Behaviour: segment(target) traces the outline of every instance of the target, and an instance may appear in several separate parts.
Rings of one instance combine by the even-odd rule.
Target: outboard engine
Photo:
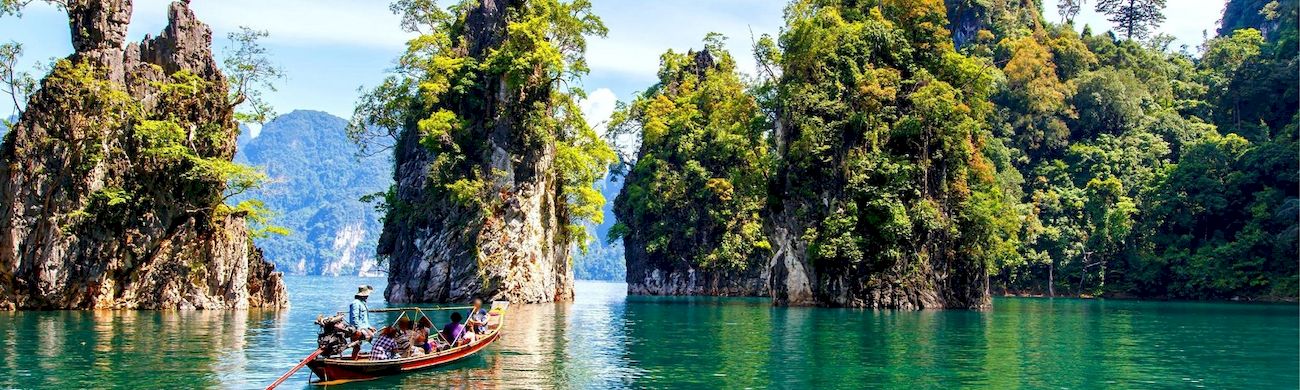
[[[318,346],[322,351],[322,355],[326,357],[339,355],[349,347],[350,340],[356,330],[344,321],[344,314],[340,313],[332,316],[318,316],[315,322],[321,329],[318,335]]]

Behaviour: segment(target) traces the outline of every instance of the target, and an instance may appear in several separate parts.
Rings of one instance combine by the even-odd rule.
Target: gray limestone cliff
[[[227,184],[221,175],[209,174],[234,157],[238,132],[227,97],[227,85],[210,52],[211,32],[182,1],[170,4],[168,24],[159,36],[128,44],[125,39],[133,4],[128,0],[74,0],[67,3],[74,54],[57,64],[41,83],[0,150],[0,307],[47,309],[215,309],[286,306],[287,296],[280,274],[252,243],[244,214],[222,208]]]
[[[765,296],[769,294],[769,270],[765,262],[768,252],[758,248],[756,243],[726,245],[728,241],[739,242],[745,237],[734,230],[736,225],[720,222],[745,221],[752,213],[744,204],[761,209],[762,178],[755,173],[762,170],[743,154],[719,152],[714,156],[701,152],[694,154],[681,152],[693,148],[716,151],[762,149],[762,135],[741,130],[700,130],[715,113],[725,109],[708,105],[749,107],[751,116],[757,114],[757,104],[751,100],[699,103],[696,126],[673,126],[655,138],[642,137],[635,160],[623,178],[624,184],[614,202],[614,213],[622,227],[628,293],[635,295]],[[731,79],[734,65],[728,54],[705,49],[681,54],[668,52],[665,61],[684,61],[685,66],[660,69],[660,81],[640,98],[690,102],[691,91],[699,91],[700,95],[725,95],[728,87],[741,90],[739,79]],[[657,191],[672,192],[674,180],[686,181],[686,187],[708,185],[682,177],[716,178],[732,189],[725,202],[715,198],[669,198],[667,207],[650,209],[640,194]],[[707,259],[717,251],[734,250],[740,261],[725,264],[711,263]],[[641,112],[628,112],[640,122]]]
[[[538,144],[525,140],[525,108],[548,104],[544,99],[550,95],[550,85],[534,86],[520,92],[500,75],[485,73],[476,75],[474,92],[447,103],[446,109],[455,113],[464,123],[466,134],[476,140],[460,149],[471,172],[490,172],[485,191],[475,194],[476,202],[459,202],[446,192],[444,185],[431,180],[431,168],[438,156],[420,141],[423,137],[414,118],[402,132],[395,148],[395,189],[377,252],[388,261],[389,275],[385,296],[389,302],[463,302],[475,297],[528,303],[571,300],[573,293],[573,273],[570,263],[571,240],[564,230],[567,217],[560,189],[554,141]],[[467,57],[481,60],[505,41],[509,15],[525,3],[518,0],[482,0],[464,12],[464,24],[458,30],[460,48]]]
[[[987,38],[1006,36],[1007,30],[1033,27],[1040,23],[1040,4],[1035,0],[944,0],[951,34],[955,45],[959,48],[980,40],[980,31],[989,31]],[[992,45],[997,42],[984,42]],[[1055,7],[1053,2],[1049,7]]]
[[[858,31],[897,28],[929,18],[885,13],[896,25],[866,18],[845,20],[863,25],[864,30],[839,30],[801,21],[783,33],[782,43],[818,38],[842,45],[785,45],[778,77],[772,140],[777,158],[769,183],[764,220],[772,254],[761,271],[774,304],[906,310],[943,309],[983,309],[989,306],[987,264],[973,244],[982,227],[967,222],[969,190],[965,164],[975,159],[953,149],[936,148],[931,136],[904,117],[940,116],[918,109],[909,87],[893,88],[915,82],[919,85],[946,78],[929,56],[953,51],[953,47],[915,39],[888,50],[856,43]],[[973,1],[952,0],[947,13],[958,45],[989,36],[984,30],[998,28],[1003,18],[1035,14],[1019,12],[1026,2],[1011,0]],[[856,72],[864,68],[887,70],[904,81],[862,81]],[[952,122],[935,126],[962,134],[952,139],[971,139],[976,126],[963,127]],[[834,3],[808,14],[862,6]],[[969,124],[984,119],[972,116]],[[629,261],[629,283],[633,271]]]

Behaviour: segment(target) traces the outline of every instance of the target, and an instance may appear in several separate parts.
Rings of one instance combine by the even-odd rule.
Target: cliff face
[[[978,40],[980,31],[988,31],[999,38],[1014,29],[1035,27],[1040,21],[1041,2],[1037,0],[944,0],[949,28],[954,44],[960,48]],[[1054,3],[1050,3],[1048,7],[1055,7]]]
[[[226,183],[208,171],[234,157],[237,132],[231,108],[226,102],[227,86],[210,53],[211,33],[181,1],[170,5],[169,24],[161,34],[137,44],[124,42],[132,8],[130,0],[76,0],[67,5],[75,54],[58,64],[31,99],[0,152],[0,264],[0,307],[55,309],[120,308],[128,309],[281,307],[288,303],[281,277],[250,240],[244,217],[238,212],[220,212]]]
[[[945,17],[943,4],[935,1],[900,3],[869,10],[852,8],[864,5],[804,3],[804,14],[791,16],[783,36],[784,50],[778,96],[781,111],[773,135],[778,158],[769,195],[769,230],[774,254],[769,264],[771,294],[776,304],[862,307],[886,309],[974,309],[988,306],[986,266],[989,253],[984,245],[998,233],[985,216],[1005,210],[991,167],[983,155],[981,130],[989,104],[986,97],[992,81],[975,60],[956,54],[947,29],[934,22]],[[887,37],[907,37],[884,45],[864,44],[860,34],[875,29]]]
[[[1287,23],[1293,27],[1297,22],[1297,10],[1300,6],[1300,1],[1294,0],[1229,0],[1225,6],[1224,13],[1218,33],[1222,36],[1226,36],[1239,29],[1252,28],[1259,30],[1267,39],[1274,40],[1280,38],[1279,33]]]
[[[769,296],[769,267],[757,266],[742,270],[715,270],[686,266],[677,267],[657,265],[649,259],[643,240],[625,236],[624,252],[627,264],[627,274],[626,279],[629,295],[662,295],[667,296],[684,295],[731,296]]]
[[[763,116],[754,98],[745,92],[745,86],[736,73],[734,59],[718,45],[710,44],[704,51],[681,53],[668,52],[661,57],[660,81],[618,114],[610,128],[638,128],[641,141],[636,160],[624,178],[625,184],[616,199],[614,208],[624,244],[629,294],[647,295],[697,295],[760,296],[768,294],[768,242],[762,233],[760,211],[763,207],[768,153]]]
[[[475,297],[530,303],[567,300],[573,297],[573,274],[570,264],[570,240],[564,229],[567,217],[557,175],[555,142],[528,140],[529,108],[549,104],[550,84],[530,87],[509,84],[502,75],[485,72],[476,74],[474,94],[445,104],[445,109],[460,119],[466,136],[476,140],[456,146],[473,175],[485,185],[469,199],[457,199],[448,193],[447,184],[431,182],[431,170],[440,154],[428,148],[427,139],[413,119],[402,132],[396,146],[396,185],[378,251],[389,263],[389,281],[385,296],[391,302],[463,302]],[[461,31],[465,56],[481,61],[506,40],[507,16],[525,6],[522,0],[482,0],[466,13]]]

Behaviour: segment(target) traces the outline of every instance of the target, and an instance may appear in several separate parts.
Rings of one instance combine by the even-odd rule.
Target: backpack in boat
[[[325,357],[340,355],[343,351],[349,347],[349,340],[355,331],[355,329],[344,321],[344,315],[340,313],[336,315],[327,317],[318,316],[315,323],[322,328],[317,338],[319,348]]]

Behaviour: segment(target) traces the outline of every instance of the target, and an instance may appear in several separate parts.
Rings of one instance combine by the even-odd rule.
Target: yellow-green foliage
[[[1066,294],[1121,294],[1135,296],[1192,298],[1291,297],[1299,290],[1296,257],[1297,156],[1296,125],[1297,90],[1296,17],[1280,17],[1267,35],[1239,24],[1244,14],[1258,20],[1271,13],[1264,1],[1229,1],[1221,36],[1208,41],[1200,58],[1168,46],[1172,38],[1159,36],[1143,43],[1110,33],[1075,32],[1074,26],[1044,24],[1020,33],[999,25],[980,43],[998,41],[997,50],[969,49],[998,63],[1005,77],[995,98],[998,113],[991,119],[998,139],[989,142],[1007,198],[1022,203],[1004,213],[1024,218],[1020,240],[985,242],[996,253],[1015,252],[1019,255],[997,256],[994,282],[1009,289]],[[998,206],[973,215],[998,226]],[[1000,173],[1022,171],[1023,180]],[[1295,16],[1294,4],[1281,14]]]
[[[785,118],[788,148],[781,156],[774,195],[795,201],[791,213],[807,221],[802,237],[808,241],[810,258],[824,272],[867,273],[905,263],[911,270],[921,260],[942,256],[968,273],[1016,252],[1007,249],[1015,242],[1019,222],[996,179],[998,170],[986,155],[989,134],[986,117],[994,110],[988,99],[995,87],[990,62],[956,53],[945,27],[944,3],[938,0],[892,0],[860,2],[795,0],[787,11],[787,29],[781,37],[781,76],[777,101]]]
[[[583,96],[581,91],[564,89],[588,71],[584,60],[585,36],[605,34],[605,27],[592,13],[589,0],[530,0],[503,9],[507,23],[503,41],[498,46],[482,48],[482,53],[470,53],[471,37],[466,25],[468,13],[478,6],[477,1],[463,1],[444,10],[432,1],[398,0],[391,8],[403,18],[403,28],[420,35],[408,42],[407,51],[398,59],[398,71],[361,99],[349,130],[353,139],[364,142],[383,128],[404,128],[415,122],[421,145],[434,154],[429,176],[434,190],[429,200],[446,199],[488,214],[499,189],[491,185],[501,175],[487,171],[483,159],[493,151],[486,148],[498,121],[509,124],[509,138],[494,140],[509,145],[511,155],[532,155],[554,146],[556,155],[551,172],[560,182],[560,196],[565,201],[563,209],[575,242],[584,247],[588,240],[583,223],[600,221],[603,197],[591,188],[616,157],[610,147],[587,125],[575,101]],[[390,205],[389,220],[394,220],[393,210],[407,209]],[[502,90],[494,83],[499,80],[505,84]]]
[[[639,156],[629,173],[615,210],[620,220],[610,237],[637,238],[631,245],[643,244],[652,262],[664,267],[691,266],[695,267],[743,269],[771,248],[762,231],[761,211],[765,204],[766,174],[770,161],[766,130],[769,125],[737,73],[735,61],[722,47],[722,37],[712,34],[706,39],[705,52],[678,53],[670,51],[661,56],[660,81],[614,115],[610,126],[615,134],[632,134],[641,139]],[[697,59],[709,58],[717,65],[703,68]]]
[[[266,225],[269,212],[257,202],[245,202],[232,207],[224,203],[229,197],[261,185],[268,177],[257,168],[235,163],[220,155],[206,156],[199,149],[229,142],[230,129],[219,123],[187,123],[175,117],[146,112],[142,103],[127,93],[123,87],[107,80],[100,71],[86,62],[58,61],[47,81],[44,93],[61,97],[56,112],[68,113],[67,123],[75,131],[81,132],[81,138],[74,137],[82,169],[90,170],[104,159],[102,143],[106,137],[129,136],[127,140],[109,142],[114,145],[127,144],[112,148],[108,157],[134,160],[135,174],[148,172],[159,178],[112,178],[119,186],[105,188],[93,193],[84,207],[68,215],[74,223],[93,218],[121,218],[130,213],[125,211],[151,201],[147,197],[160,192],[155,186],[168,185],[154,180],[182,180],[177,185],[199,198],[187,197],[193,204],[182,205],[192,210],[213,212],[214,221],[229,213],[235,212],[251,215],[254,225]],[[164,81],[150,83],[157,91],[158,111],[204,103],[201,95],[211,88],[207,82],[187,71],[179,71]],[[139,150],[139,155],[127,156],[124,150]],[[268,225],[264,229],[279,229]]]
[[[283,226],[275,225],[272,220],[277,214],[266,207],[263,201],[256,199],[248,199],[240,202],[234,206],[229,208],[228,212],[240,214],[244,215],[246,219],[253,226],[249,233],[251,238],[263,238],[273,235],[280,235],[282,236],[292,234],[289,230]]]

